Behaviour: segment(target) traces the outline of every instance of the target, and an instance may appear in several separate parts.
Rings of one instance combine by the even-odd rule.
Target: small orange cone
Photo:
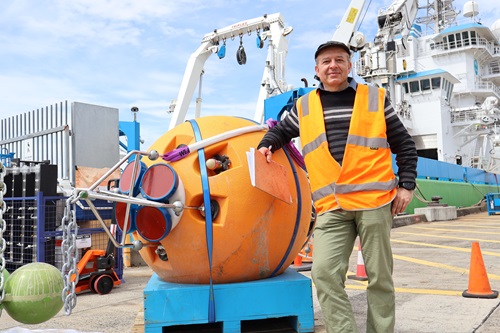
[[[472,243],[471,259],[469,275],[469,280],[468,289],[463,292],[462,296],[470,298],[486,298],[490,299],[497,298],[499,294],[497,291],[491,289],[486,271],[479,244],[477,241]]]
[[[365,268],[364,261],[362,254],[362,250],[360,240],[358,243],[358,251],[357,266],[357,270],[356,275],[352,275],[346,276],[350,279],[352,279],[360,281],[367,281],[368,279]]]
[[[289,267],[297,271],[306,271],[311,270],[312,266],[312,242],[311,244],[309,240],[304,247],[302,249],[297,255],[294,260],[292,265]]]
[[[303,266],[302,265],[302,256],[298,255],[297,255],[294,260],[293,263],[294,266],[297,267]]]

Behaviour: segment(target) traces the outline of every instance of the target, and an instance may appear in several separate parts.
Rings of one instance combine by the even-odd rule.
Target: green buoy
[[[5,282],[5,296],[3,305],[7,313],[16,321],[26,324],[36,324],[44,322],[55,316],[63,306],[62,295],[64,284],[60,271],[54,266],[44,263],[30,263],[19,268],[13,272]]]
[[[3,273],[3,280],[4,284],[5,284],[7,280],[10,275],[6,268],[4,268]],[[4,303],[0,302],[0,315],[1,313],[1,312],[3,308],[3,304]]]

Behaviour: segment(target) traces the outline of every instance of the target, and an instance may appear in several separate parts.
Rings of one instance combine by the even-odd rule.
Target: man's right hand
[[[271,148],[273,147],[269,146],[271,147],[262,147],[258,150],[266,157],[267,162],[270,163],[272,158],[272,153]]]

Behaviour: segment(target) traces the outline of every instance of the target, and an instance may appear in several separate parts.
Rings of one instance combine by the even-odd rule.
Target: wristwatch
[[[412,191],[415,189],[416,185],[416,183],[414,182],[399,182],[398,186],[407,190]]]

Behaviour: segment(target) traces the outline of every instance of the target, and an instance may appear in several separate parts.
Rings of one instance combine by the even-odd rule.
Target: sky
[[[133,117],[130,110],[134,105],[140,109],[136,119],[141,123],[141,137],[144,143],[142,148],[146,149],[168,129],[171,116],[167,111],[172,100],[177,97],[189,56],[198,48],[204,35],[218,29],[267,14],[281,13],[287,26],[294,27],[288,38],[289,43],[286,74],[287,84],[302,88],[301,78],[306,78],[311,85],[314,81],[314,52],[318,45],[331,39],[350,1],[246,0],[140,0],[0,0],[0,119],[9,117],[64,101],[94,104],[118,108],[121,121],[131,121]],[[242,37],[248,59],[246,65],[238,65],[235,54],[240,40],[228,41],[226,57],[220,60],[215,53],[206,61],[202,87],[202,115],[223,114],[253,118],[267,52],[267,44],[260,50],[255,43],[256,35]],[[366,14],[359,29],[371,41],[377,29],[376,17],[379,9],[389,6],[392,0],[367,0],[365,6]],[[495,0],[478,0],[481,22],[489,27],[500,15],[500,7]],[[456,0],[455,7],[461,11],[465,0]],[[194,101],[186,118],[193,118]]]

